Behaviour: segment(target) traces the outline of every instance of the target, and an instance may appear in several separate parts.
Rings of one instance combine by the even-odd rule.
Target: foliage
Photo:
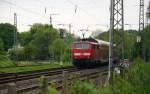
[[[25,31],[27,32],[21,32],[19,38],[19,40],[22,46],[24,46],[28,44],[29,44],[29,41],[30,43],[33,37],[31,33],[32,32]]]
[[[4,48],[5,52],[6,51],[10,48],[12,48],[13,44],[14,35],[14,31],[16,28],[12,25],[8,23],[1,23],[0,26],[0,37],[3,42],[4,46],[3,44]]]
[[[107,84],[107,85],[100,87],[98,91],[98,94],[112,94],[112,91],[110,90],[112,90],[110,86]]]
[[[149,8],[147,8],[149,13],[148,14],[147,16],[150,18],[150,1],[148,7]]]
[[[4,55],[0,55],[0,70],[3,70],[3,67],[15,67],[14,63],[7,57]]]
[[[120,76],[115,74],[115,76],[113,78],[113,83],[112,85],[108,85],[104,87],[103,86],[100,91],[101,93],[99,94],[113,94],[111,93],[116,94],[149,94],[150,90],[149,91],[150,85],[150,69],[149,71],[150,64],[148,64],[144,63],[141,59],[137,58],[134,63],[134,64],[131,65],[127,70],[124,75],[126,76],[123,78]]]
[[[150,37],[149,39],[150,35],[150,25],[146,26],[143,33],[144,39],[144,43],[146,56],[147,61],[150,61]]]
[[[128,71],[128,75],[127,73],[128,77],[128,80],[127,81],[131,83],[131,86],[132,84],[137,92],[135,93],[137,94],[148,94],[150,92],[149,87],[150,89],[150,77],[149,73],[150,75],[150,69],[149,71],[150,64],[147,63],[146,65],[141,59],[137,58],[134,64],[135,65],[130,66],[129,70]]]
[[[86,82],[76,81],[78,82],[75,82],[73,86],[71,88],[70,94],[97,94],[96,88],[94,87],[95,86],[90,83]]]
[[[21,56],[21,60],[48,60],[53,58],[54,59],[58,61],[63,61],[68,62],[70,59],[70,46],[74,39],[71,34],[67,33],[65,33],[65,35],[64,39],[61,39],[59,33],[59,31],[51,26],[50,26],[46,24],[34,24],[28,32],[26,32],[20,33],[20,44],[24,46],[23,55],[23,56],[20,55],[19,57]],[[23,57],[25,58],[22,58]]]
[[[65,40],[59,39],[57,39],[54,41],[53,42],[49,47],[49,51],[55,54],[54,55],[54,56],[56,60],[61,61],[67,47],[67,44],[63,41]]]
[[[4,45],[2,40],[0,38],[0,67],[5,67],[14,66],[14,64],[12,62],[12,60],[11,62],[7,55],[5,51],[4,50],[4,46],[2,45]]]
[[[0,37],[0,52],[4,51],[4,45],[2,39]]]
[[[41,76],[39,80],[40,84],[39,82],[41,93],[39,94],[61,94],[54,88],[56,87],[50,86],[48,84],[48,78],[45,76]]]
[[[44,76],[41,76],[40,79],[40,86],[41,94],[48,94],[48,78]]]
[[[132,57],[131,54],[132,56],[132,51],[135,43],[136,41],[136,37],[137,33],[136,32],[138,31],[132,30],[128,30],[124,31],[124,48],[125,46],[124,50],[126,50],[124,52],[125,58],[132,58]],[[123,38],[121,36],[122,32],[120,31],[116,31],[115,29],[114,34],[114,44],[118,45],[119,46],[122,40],[121,38]],[[95,37],[97,38],[105,41],[109,41],[109,32],[104,32],[102,33]],[[118,48],[119,47],[115,48],[118,50],[118,53],[121,52],[120,49],[122,47]]]
[[[94,86],[93,84],[88,81],[79,81],[73,82],[72,86],[69,89],[69,94],[149,94],[150,90],[149,91],[150,85],[150,71],[149,69],[150,65],[149,63],[145,63],[139,58],[138,58],[134,61],[135,62],[128,67],[130,68],[125,69],[124,75],[123,77],[118,74],[115,74],[114,72],[112,83],[110,84],[106,83],[105,85],[98,87]],[[53,91],[55,92],[51,94],[60,94],[56,91],[57,90],[52,87],[53,89],[49,91],[53,92]]]
[[[50,86],[48,88],[48,94],[60,94],[56,89]]]
[[[65,62],[70,62],[71,60],[71,47],[69,46],[68,45],[65,49],[65,51],[62,57],[62,61]]]

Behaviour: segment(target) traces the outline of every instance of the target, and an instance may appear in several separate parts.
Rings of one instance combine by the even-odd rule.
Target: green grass
[[[0,67],[8,67],[15,66],[13,62],[6,56],[4,55],[0,55]]]
[[[0,62],[0,67],[10,67],[13,66],[11,67],[15,66],[12,61],[8,60],[3,60],[1,61]]]
[[[36,66],[26,66],[22,67],[20,66],[16,67],[4,68],[0,68],[0,72],[24,72],[28,71],[41,70],[52,68],[56,68],[68,66],[71,66],[71,64],[65,63],[62,65],[60,65],[60,64],[56,62],[54,63],[55,62],[47,64],[43,64]]]

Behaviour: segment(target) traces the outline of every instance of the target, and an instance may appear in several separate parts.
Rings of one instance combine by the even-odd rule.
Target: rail
[[[34,92],[34,94],[39,94],[40,90],[39,89],[39,77],[42,75],[44,75],[48,77],[48,81],[50,85],[52,81],[53,82],[56,84],[57,88],[58,89],[62,89],[64,85],[62,84],[64,84],[63,80],[66,79],[67,79],[68,85],[72,84],[73,82],[73,81],[77,80],[94,79],[96,85],[98,82],[99,81],[103,81],[101,80],[106,78],[107,77],[103,77],[107,75],[107,67],[103,66],[105,67],[96,68],[92,69],[78,69],[74,67],[70,67],[66,68],[55,69],[43,71],[36,71],[32,73],[31,72],[27,73],[17,73],[17,79],[15,75],[13,78],[12,73],[7,74],[5,77],[6,78],[7,77],[11,79],[6,79],[5,82],[15,82],[16,84],[16,88],[17,94],[21,94],[23,92]],[[4,83],[0,87],[0,94],[7,94],[8,92],[8,84]],[[68,76],[66,77],[64,77],[64,72],[66,72]],[[10,77],[12,76],[12,79]],[[95,80],[96,79],[98,80]]]

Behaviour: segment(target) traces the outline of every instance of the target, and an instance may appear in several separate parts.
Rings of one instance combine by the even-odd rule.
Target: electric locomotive
[[[78,67],[85,67],[89,66],[100,65],[107,64],[109,59],[108,60],[109,52],[109,42],[104,41],[96,39],[91,38],[89,39],[84,39],[77,41],[72,44],[72,59],[73,65],[74,65]]]

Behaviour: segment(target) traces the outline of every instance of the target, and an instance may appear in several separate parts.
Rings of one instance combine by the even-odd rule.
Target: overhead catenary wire
[[[22,9],[22,10],[27,12],[38,16],[42,18],[42,19],[45,18],[46,20],[45,15],[40,14],[42,13],[35,12],[35,11],[24,8],[21,6],[15,4],[9,1],[5,0],[0,0],[0,2],[6,3],[12,6],[18,7],[18,8]]]
[[[47,17],[46,15],[36,12],[30,9],[27,9],[19,5],[18,5],[14,3],[6,0],[0,0],[0,2],[5,3],[7,4],[10,5],[9,8],[10,6],[13,6],[14,8],[11,7],[11,10],[14,9],[16,7],[24,11],[24,12],[27,12],[31,14],[36,15],[36,19],[38,16],[40,19],[43,19],[43,20],[47,21],[47,19],[50,17]],[[28,17],[28,18],[31,18],[32,17],[32,18],[35,18],[35,16],[27,16],[27,15],[25,15],[23,17]],[[21,21],[22,24],[27,24],[28,25],[27,22],[23,22],[23,21]],[[60,23],[60,21],[56,21],[56,20],[54,20],[55,22]],[[11,13],[10,16],[11,16]],[[20,22],[20,19],[19,22]],[[46,22],[49,23],[49,22]],[[12,12],[12,11],[11,12]],[[19,14],[19,13],[18,13]]]
[[[45,13],[40,13],[31,9],[26,8],[20,5],[17,5],[16,3],[6,0],[0,0],[0,2],[7,3],[9,6],[14,6],[12,7],[11,7],[11,11],[14,12],[12,10],[15,8],[19,8],[16,10],[20,9],[18,10],[23,10],[23,11],[37,16],[31,16],[27,14],[26,13],[23,17],[29,17],[27,19],[31,17],[35,19],[35,18],[38,19],[38,18],[42,19],[46,21],[46,20],[49,21],[47,19],[49,18],[48,15],[44,14]],[[93,15],[84,9],[79,6],[80,5],[75,4],[71,1],[70,0],[66,0],[67,2],[70,1],[70,4],[74,6],[77,6],[77,13],[79,9],[80,11],[81,9],[82,13],[88,14],[86,15],[89,16],[92,20],[94,23],[95,25],[95,20],[96,22],[99,18],[97,20],[97,17]],[[29,22],[27,20],[23,22],[23,21],[22,17],[21,20],[19,20],[19,24],[21,22],[22,24],[26,24]],[[58,21],[54,19],[54,23],[64,23],[59,21]],[[40,1],[36,1],[40,3],[44,2],[45,1],[41,0]],[[52,7],[50,6],[44,5],[43,8],[45,8],[45,6],[48,7]],[[19,13],[17,13],[18,15],[19,17]],[[50,22],[45,22],[48,23]],[[100,25],[103,26],[105,25]],[[44,12],[44,9],[43,10]]]
[[[45,18],[46,20],[47,18],[46,19],[44,14],[43,16],[42,14],[29,9],[23,8],[22,6],[16,5],[16,4],[6,0],[1,0],[0,2],[6,3],[12,6],[18,7],[19,8],[26,12],[36,15],[40,16],[43,20]],[[70,0],[66,0],[66,1],[75,6],[77,6],[77,8],[78,8],[88,15],[90,17],[91,17],[92,20],[96,19],[94,20],[98,21],[97,20],[96,18],[98,17],[90,15],[87,11],[81,8],[76,4],[75,4],[71,1]],[[43,1],[38,1],[39,3]]]
[[[64,0],[74,6],[78,6],[78,10],[80,10],[86,14],[88,15],[86,16],[88,16],[94,21],[100,20],[96,18],[98,17],[93,15],[92,15],[87,12],[87,11],[82,8],[77,4],[74,3],[70,0]]]

